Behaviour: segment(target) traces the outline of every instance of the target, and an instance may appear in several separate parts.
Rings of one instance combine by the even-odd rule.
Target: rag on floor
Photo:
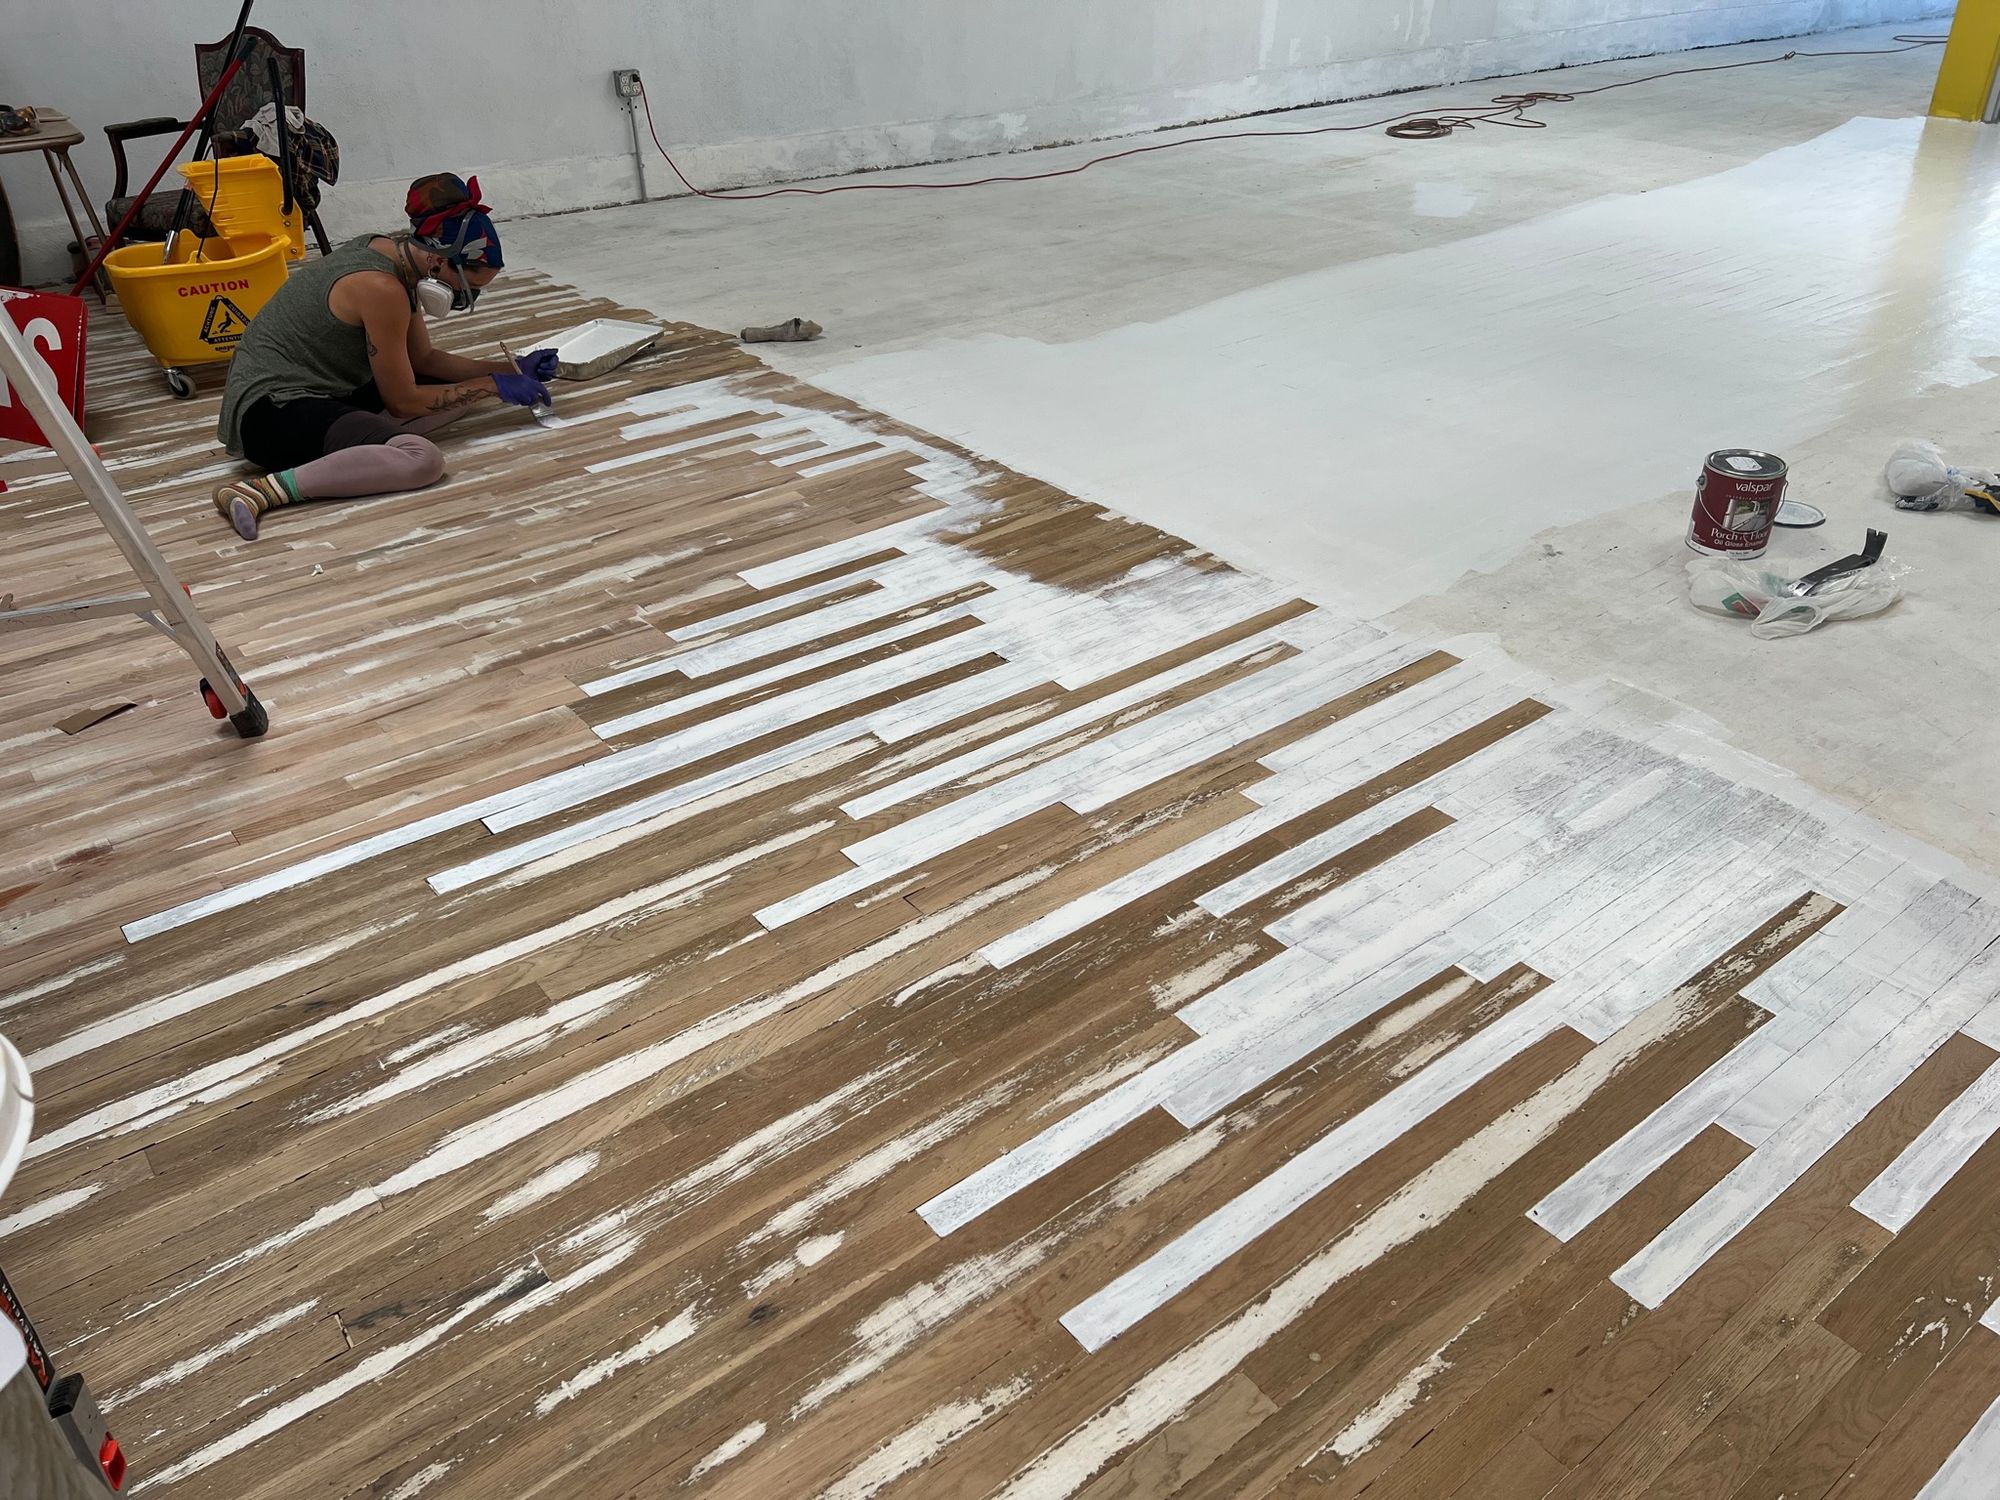
[[[2000,517],[2000,475],[1989,469],[1950,467],[1937,443],[1913,439],[1899,444],[1885,465],[1884,478],[1899,510],[1915,511],[1968,510]]]

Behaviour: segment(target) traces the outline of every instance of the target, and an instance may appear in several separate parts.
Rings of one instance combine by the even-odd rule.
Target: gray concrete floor
[[[2000,870],[2000,668],[1994,664],[2000,521],[1897,514],[1883,495],[1879,469],[1897,439],[1930,435],[1961,462],[2000,466],[2000,424],[1987,391],[2000,311],[2000,150],[1986,129],[1923,120],[1938,52],[1815,60],[1666,80],[1543,109],[1546,131],[1487,128],[1439,142],[1395,142],[1377,132],[1189,146],[1050,182],[949,193],[874,193],[747,203],[676,200],[508,225],[509,253],[592,290],[717,328],[809,315],[828,327],[820,344],[768,348],[770,362],[1287,581],[1322,602],[1428,634],[1490,634],[1518,658],[1636,713],[1710,734],[1989,873]],[[1766,446],[1792,461],[1796,492],[1830,511],[1824,530],[1780,536],[1772,556],[1805,565],[1855,549],[1866,525],[1884,525],[1910,572],[1907,599],[1887,615],[1768,644],[1686,605],[1682,545],[1693,477],[1710,448]],[[1228,128],[1290,129],[1480,100],[1501,90],[1562,89],[1787,51],[1893,45],[1883,29],[1592,68],[1279,116]],[[945,180],[1071,165],[1106,148],[1094,145],[863,179]]]

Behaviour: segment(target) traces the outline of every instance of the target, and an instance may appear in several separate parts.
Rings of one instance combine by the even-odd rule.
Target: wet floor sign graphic
[[[216,348],[231,348],[239,342],[249,322],[248,316],[229,298],[219,295],[212,298],[208,306],[199,337],[206,343]]]

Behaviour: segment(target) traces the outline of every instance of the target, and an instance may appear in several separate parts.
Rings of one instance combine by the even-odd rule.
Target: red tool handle
[[[188,140],[206,118],[242,64],[240,57],[227,67],[111,234],[104,241],[86,269],[69,291],[75,297],[92,281],[106,256],[120,241],[123,235]]]

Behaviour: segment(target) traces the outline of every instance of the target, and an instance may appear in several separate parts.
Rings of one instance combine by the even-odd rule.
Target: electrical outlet
[[[619,69],[612,72],[615,92],[619,97],[629,99],[638,97],[641,91],[639,70],[635,69]]]

